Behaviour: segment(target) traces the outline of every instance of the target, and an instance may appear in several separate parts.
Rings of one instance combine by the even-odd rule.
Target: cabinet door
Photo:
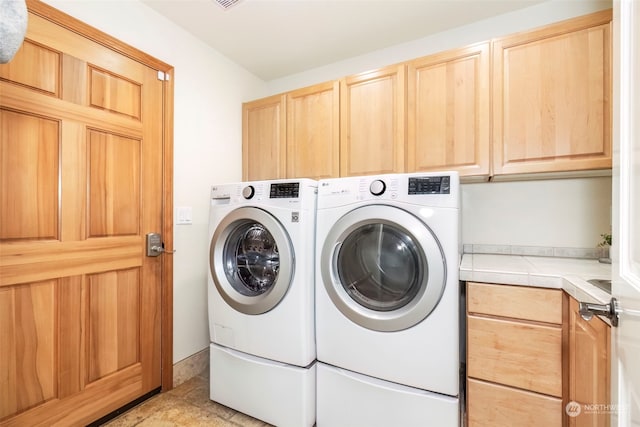
[[[468,427],[528,427],[532,426],[561,427],[563,410],[562,399],[524,390],[472,379],[468,379],[467,386],[467,395],[468,401],[467,405]]]
[[[286,102],[285,95],[277,95],[243,104],[243,180],[259,180],[285,178],[286,152]]]
[[[467,361],[467,375],[471,377],[558,397],[562,397],[562,329],[560,325],[550,325],[506,319],[501,319],[468,315],[467,320],[467,340],[468,344]]]
[[[579,303],[571,297],[570,304],[569,329],[569,367],[570,371],[569,382],[569,401],[579,404],[579,411],[569,412],[569,425],[579,427],[596,426],[605,427],[610,425],[610,415],[607,410],[610,401],[610,327],[603,321],[596,316],[589,321],[584,320],[579,313]],[[578,409],[577,405],[573,406]]]
[[[489,112],[490,75],[489,42],[478,45],[429,56],[412,61],[408,66],[408,89],[407,172],[446,170],[456,170],[463,176],[478,175],[489,176],[489,137],[490,133]]]
[[[341,82],[341,97],[340,176],[348,176],[404,172],[405,118],[405,77],[406,69],[404,65],[397,65],[345,78]]]
[[[315,179],[339,177],[339,82],[329,82],[287,93],[287,178],[294,178],[303,177]]]
[[[610,32],[611,10],[548,26],[542,29],[499,39],[493,43],[493,100],[494,174],[548,172],[611,168],[611,108],[610,104],[611,84],[611,45]]]

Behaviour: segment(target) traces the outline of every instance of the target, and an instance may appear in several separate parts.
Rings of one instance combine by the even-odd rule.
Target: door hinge
[[[158,71],[157,77],[158,75],[158,80],[165,81],[169,81],[170,79],[170,75],[171,74],[167,73],[161,71]]]

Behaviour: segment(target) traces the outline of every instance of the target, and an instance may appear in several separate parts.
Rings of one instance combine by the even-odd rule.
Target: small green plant
[[[612,241],[612,237],[610,233],[604,233],[600,235],[602,239],[598,246],[601,247],[611,246]]]

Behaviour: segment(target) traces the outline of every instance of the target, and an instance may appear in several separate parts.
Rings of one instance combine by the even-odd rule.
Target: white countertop
[[[483,254],[464,254],[460,266],[460,280],[491,283],[540,287],[562,289],[578,301],[599,303],[604,304],[610,301],[611,295],[586,281],[590,279],[611,279],[611,265],[601,263],[593,259],[505,255]]]

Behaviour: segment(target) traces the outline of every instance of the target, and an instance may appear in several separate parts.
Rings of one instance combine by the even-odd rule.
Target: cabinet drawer
[[[478,427],[483,426],[492,427],[541,426],[550,427],[562,425],[563,411],[561,399],[494,384],[468,379],[468,403],[467,407],[469,427]]]
[[[540,325],[508,320],[478,317],[469,315],[467,319],[468,325],[468,359],[467,364],[468,376],[559,397],[562,397],[562,330],[560,326]]]
[[[474,313],[491,315],[558,324],[562,324],[562,291],[558,289],[552,289],[518,286],[488,284],[469,282],[467,290],[467,304],[469,313]]]

